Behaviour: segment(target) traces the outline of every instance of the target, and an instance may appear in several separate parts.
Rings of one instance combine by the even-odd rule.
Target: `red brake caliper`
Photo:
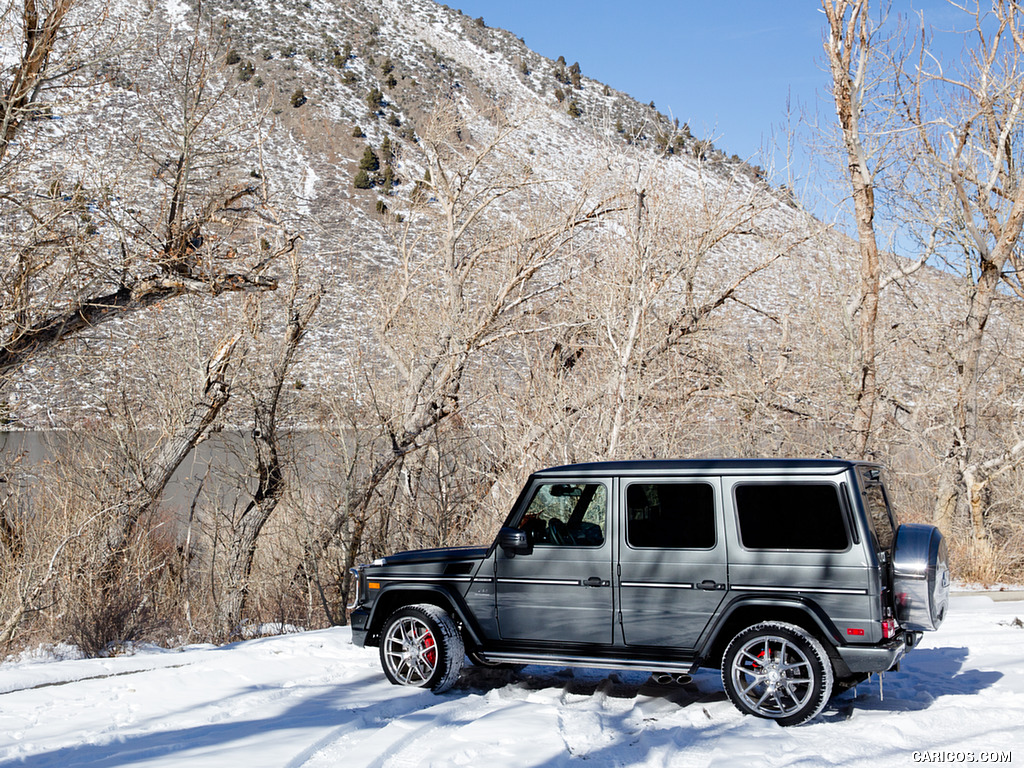
[[[425,651],[423,656],[428,663],[432,666],[435,664],[436,656],[435,643],[432,634],[428,632],[424,639],[424,643]]]

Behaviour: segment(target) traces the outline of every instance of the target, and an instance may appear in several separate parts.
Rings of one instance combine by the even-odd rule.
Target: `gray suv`
[[[948,604],[949,577],[945,542],[936,527],[898,524],[876,464],[850,460],[635,460],[549,468],[531,475],[493,545],[402,552],[356,568],[357,590],[351,617],[354,644],[378,646],[383,669],[390,682],[444,691],[456,681],[466,657],[479,665],[532,664],[637,669],[672,675],[691,673],[699,667],[719,668],[727,696],[743,712],[794,726],[818,715],[833,692],[895,667],[926,630],[938,629]]]

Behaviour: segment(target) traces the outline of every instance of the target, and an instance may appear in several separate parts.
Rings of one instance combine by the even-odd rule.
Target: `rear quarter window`
[[[734,489],[741,545],[748,550],[795,550],[842,551],[850,547],[837,485],[829,483],[750,483],[737,485]]]

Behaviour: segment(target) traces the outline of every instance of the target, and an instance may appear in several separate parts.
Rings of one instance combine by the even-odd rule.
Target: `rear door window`
[[[627,488],[627,511],[626,532],[628,546],[635,548],[709,549],[714,547],[716,542],[713,487],[706,483],[632,483]]]

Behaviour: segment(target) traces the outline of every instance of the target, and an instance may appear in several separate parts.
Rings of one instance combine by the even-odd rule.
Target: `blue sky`
[[[758,154],[771,140],[774,133],[785,130],[788,100],[796,117],[800,108],[831,108],[826,96],[827,77],[823,70],[822,33],[823,16],[814,0],[654,0],[632,4],[616,0],[447,0],[449,6],[522,37],[530,48],[553,59],[563,55],[568,63],[579,62],[583,73],[628,93],[643,104],[653,100],[660,111],[689,123],[695,135],[713,138],[717,147],[758,163]]]

